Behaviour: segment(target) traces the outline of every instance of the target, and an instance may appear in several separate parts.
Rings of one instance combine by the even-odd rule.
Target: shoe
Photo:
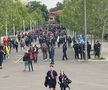
[[[24,72],[26,72],[25,68],[23,71]]]
[[[68,60],[68,59],[69,58],[65,59]]]

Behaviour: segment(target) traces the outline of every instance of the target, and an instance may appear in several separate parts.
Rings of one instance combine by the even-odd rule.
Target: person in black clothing
[[[15,43],[15,47],[17,53],[18,51],[18,42],[17,41],[13,42]]]
[[[98,40],[94,45],[95,58],[96,58],[96,55],[99,59],[100,55],[100,51],[101,45]]]
[[[50,49],[51,59],[51,63],[49,64],[54,64],[55,63],[54,60],[55,52],[55,48],[53,44]]]
[[[75,55],[75,59],[79,59],[79,45],[75,42],[73,46]]]
[[[85,61],[85,44],[81,43],[79,45],[79,53],[81,61],[83,58]]]
[[[68,46],[69,47],[71,47],[72,40],[70,36],[67,38]]]
[[[63,55],[62,60],[65,60],[65,57],[67,61],[68,60],[67,55],[67,46],[66,42],[64,43],[62,49],[63,47]]]
[[[91,48],[91,44],[90,46],[89,42],[87,42],[87,51],[88,59],[91,59],[91,54],[90,56]]]
[[[66,90],[66,88],[69,88],[70,89],[69,85],[72,81],[67,77],[63,70],[61,70],[60,73],[59,78],[59,82],[58,82],[60,85],[61,90]]]
[[[0,69],[2,69],[2,65],[4,56],[3,46],[0,45]]]
[[[57,72],[54,70],[52,65],[51,64],[50,69],[47,73],[47,77],[46,75],[47,79],[47,85],[49,86],[49,90],[56,90],[57,77]]]
[[[26,71],[27,67],[29,68],[28,64],[29,58],[29,54],[30,53],[26,52],[23,57],[24,64],[25,66],[24,71]]]

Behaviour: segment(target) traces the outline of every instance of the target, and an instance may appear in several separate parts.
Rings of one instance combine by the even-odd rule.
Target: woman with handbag
[[[63,70],[61,70],[60,73],[59,78],[59,82],[58,82],[60,85],[61,90],[66,90],[66,88],[69,88],[69,90],[70,90],[70,89],[69,85],[72,81],[66,76]]]
[[[45,78],[45,84],[44,82],[45,87],[49,86],[49,90],[56,90],[56,85],[57,77],[57,73],[53,68],[53,64],[52,66],[51,64],[50,69],[47,73],[46,77]]]
[[[33,63],[32,65],[33,57],[33,48],[34,47],[30,46],[29,53],[29,58],[28,62],[29,72],[32,70],[33,72]],[[31,67],[31,68],[30,69],[30,67]]]

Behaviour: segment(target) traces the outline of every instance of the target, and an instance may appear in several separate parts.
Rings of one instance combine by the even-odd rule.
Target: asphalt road
[[[57,48],[56,51],[56,55],[54,68],[58,73],[59,74],[60,69],[63,69],[68,77],[73,81],[71,85],[70,83],[71,90],[108,90],[108,62],[87,62],[74,60],[73,53],[71,48],[68,48],[68,54],[69,60],[65,61],[62,61],[62,50]],[[1,70],[0,71],[0,90],[48,90],[48,88],[45,88],[44,85],[44,81],[47,70],[48,72],[49,66],[50,61],[44,61],[42,60],[42,56],[41,51],[39,55],[39,60],[37,64],[34,64],[34,72],[23,72],[24,66],[22,62],[15,63],[15,61],[19,59],[23,54],[23,52],[16,53],[13,50],[8,60],[4,61],[3,69]],[[57,89],[55,90],[60,90],[59,86],[57,83]]]

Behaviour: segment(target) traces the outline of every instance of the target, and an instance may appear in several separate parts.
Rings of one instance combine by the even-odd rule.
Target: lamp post
[[[30,31],[32,31],[32,21],[30,20],[29,24],[30,22]],[[28,1],[28,7],[30,10],[30,7],[31,9],[30,4],[29,0]]]
[[[13,32],[15,37],[16,28],[15,30],[15,22],[14,11],[13,13]],[[14,9],[14,5],[16,1],[14,0],[13,1],[13,7]]]
[[[30,31],[32,31],[32,20],[30,20]]]
[[[14,37],[15,35],[15,23],[14,22],[15,20],[13,18],[13,27]]]
[[[23,20],[23,30],[25,34],[25,20]]]
[[[7,29],[8,31],[7,24],[7,18],[6,21],[6,27],[5,25],[6,29],[6,36],[8,36],[8,34]]]
[[[86,4],[86,0],[83,0],[84,8],[84,25],[85,37],[85,60],[89,59],[88,58],[87,51],[87,17]]]

